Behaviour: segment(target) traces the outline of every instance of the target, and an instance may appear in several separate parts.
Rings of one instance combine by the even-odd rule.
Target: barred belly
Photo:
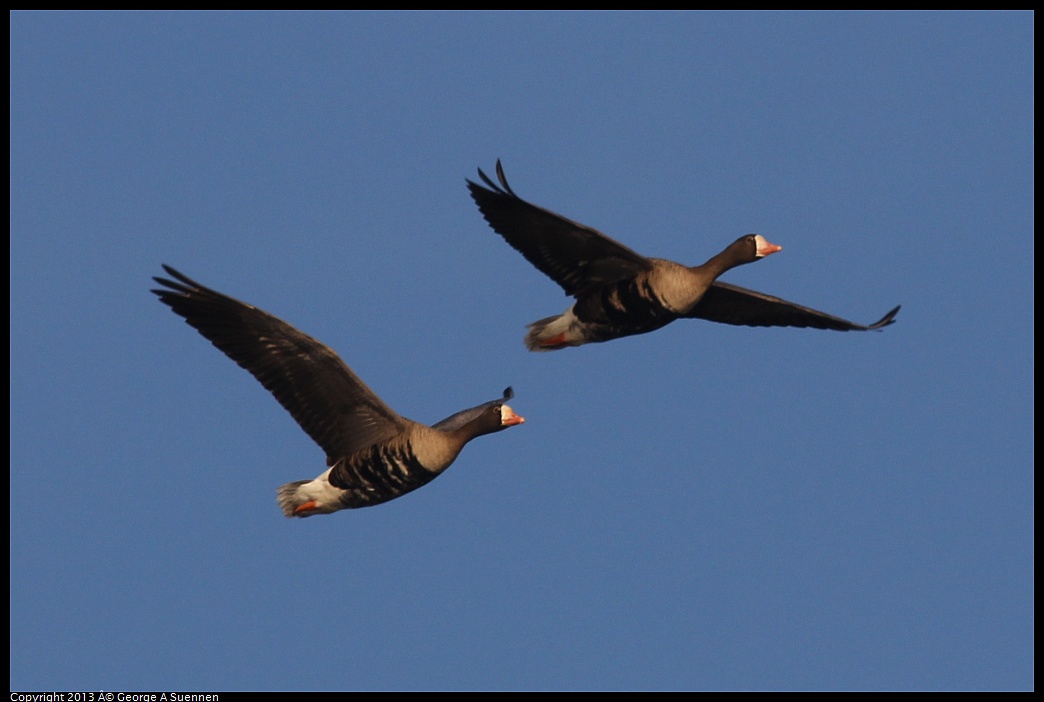
[[[578,300],[573,308],[574,315],[584,326],[584,334],[587,341],[604,341],[625,336],[644,333],[658,329],[677,319],[678,315],[666,307],[653,290],[647,278],[643,276],[606,286]]]
[[[437,477],[438,473],[428,470],[421,464],[408,444],[391,445],[377,444],[368,449],[341,460],[330,473],[329,480],[331,485],[346,491],[340,499],[347,508],[356,508],[379,504],[390,500],[421,487]]]

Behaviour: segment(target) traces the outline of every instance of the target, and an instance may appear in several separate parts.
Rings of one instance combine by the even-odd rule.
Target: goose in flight
[[[396,498],[427,484],[450,466],[466,443],[477,437],[525,422],[506,403],[514,394],[509,386],[501,398],[458,412],[430,427],[400,416],[363,383],[332,349],[265,311],[207,288],[165,264],[168,278],[153,278],[161,287],[151,292],[222,352],[253,375],[270,392],[326,454],[327,469],[315,479],[289,482],[278,489],[278,501],[286,517],[304,517],[379,504]]]
[[[862,325],[779,298],[716,280],[735,266],[751,263],[782,249],[756,233],[743,236],[701,265],[690,267],[664,259],[647,258],[598,231],[523,200],[510,188],[498,159],[496,166],[497,184],[479,168],[478,173],[483,185],[466,180],[470,193],[488,224],[540,271],[552,279],[577,301],[564,313],[530,323],[524,342],[531,351],[549,351],[654,331],[679,318],[698,318],[731,325],[808,327],[841,331],[877,330],[894,323],[899,305],[875,323]]]

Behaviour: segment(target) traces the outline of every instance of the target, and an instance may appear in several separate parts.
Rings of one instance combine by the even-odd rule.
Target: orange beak
[[[506,427],[521,424],[525,422],[525,419],[521,416],[517,414],[507,405],[503,405],[502,410],[502,426]]]
[[[762,257],[781,251],[783,247],[766,241],[763,246],[759,246],[756,253],[758,257]]]

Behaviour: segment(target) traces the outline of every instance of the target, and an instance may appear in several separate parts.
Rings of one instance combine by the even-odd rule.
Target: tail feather
[[[282,485],[278,490],[278,502],[283,512],[286,517],[305,517],[315,513],[308,511],[301,513],[296,513],[295,510],[311,498],[302,495],[299,490],[300,486],[313,481],[307,480],[299,480]]]
[[[530,351],[541,352],[558,350],[570,346],[581,345],[570,338],[571,322],[568,313],[544,318],[528,325],[528,331],[525,338],[525,344]]]

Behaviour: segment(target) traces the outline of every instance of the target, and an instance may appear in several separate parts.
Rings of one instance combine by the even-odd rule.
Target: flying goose
[[[732,325],[809,327],[839,331],[876,330],[894,323],[899,305],[875,323],[865,326],[775,297],[715,280],[729,269],[755,261],[782,249],[758,234],[744,235],[702,265],[689,267],[668,260],[644,257],[598,231],[523,200],[509,186],[499,160],[496,165],[497,185],[480,168],[477,173],[487,188],[467,179],[469,191],[489,225],[538,269],[577,300],[565,313],[531,323],[524,342],[531,351],[549,351],[653,331],[679,318],[699,318]]]
[[[278,489],[278,501],[286,517],[304,517],[379,504],[396,498],[425,485],[449,467],[466,443],[478,436],[493,433],[524,422],[505,402],[514,396],[510,387],[503,392],[503,397],[457,413],[430,427],[401,417],[366,386],[332,349],[265,311],[205,287],[165,264],[164,269],[175,281],[157,276],[153,279],[163,287],[151,291],[220,350],[253,375],[271,393],[327,455],[327,470],[314,479],[289,482]]]

